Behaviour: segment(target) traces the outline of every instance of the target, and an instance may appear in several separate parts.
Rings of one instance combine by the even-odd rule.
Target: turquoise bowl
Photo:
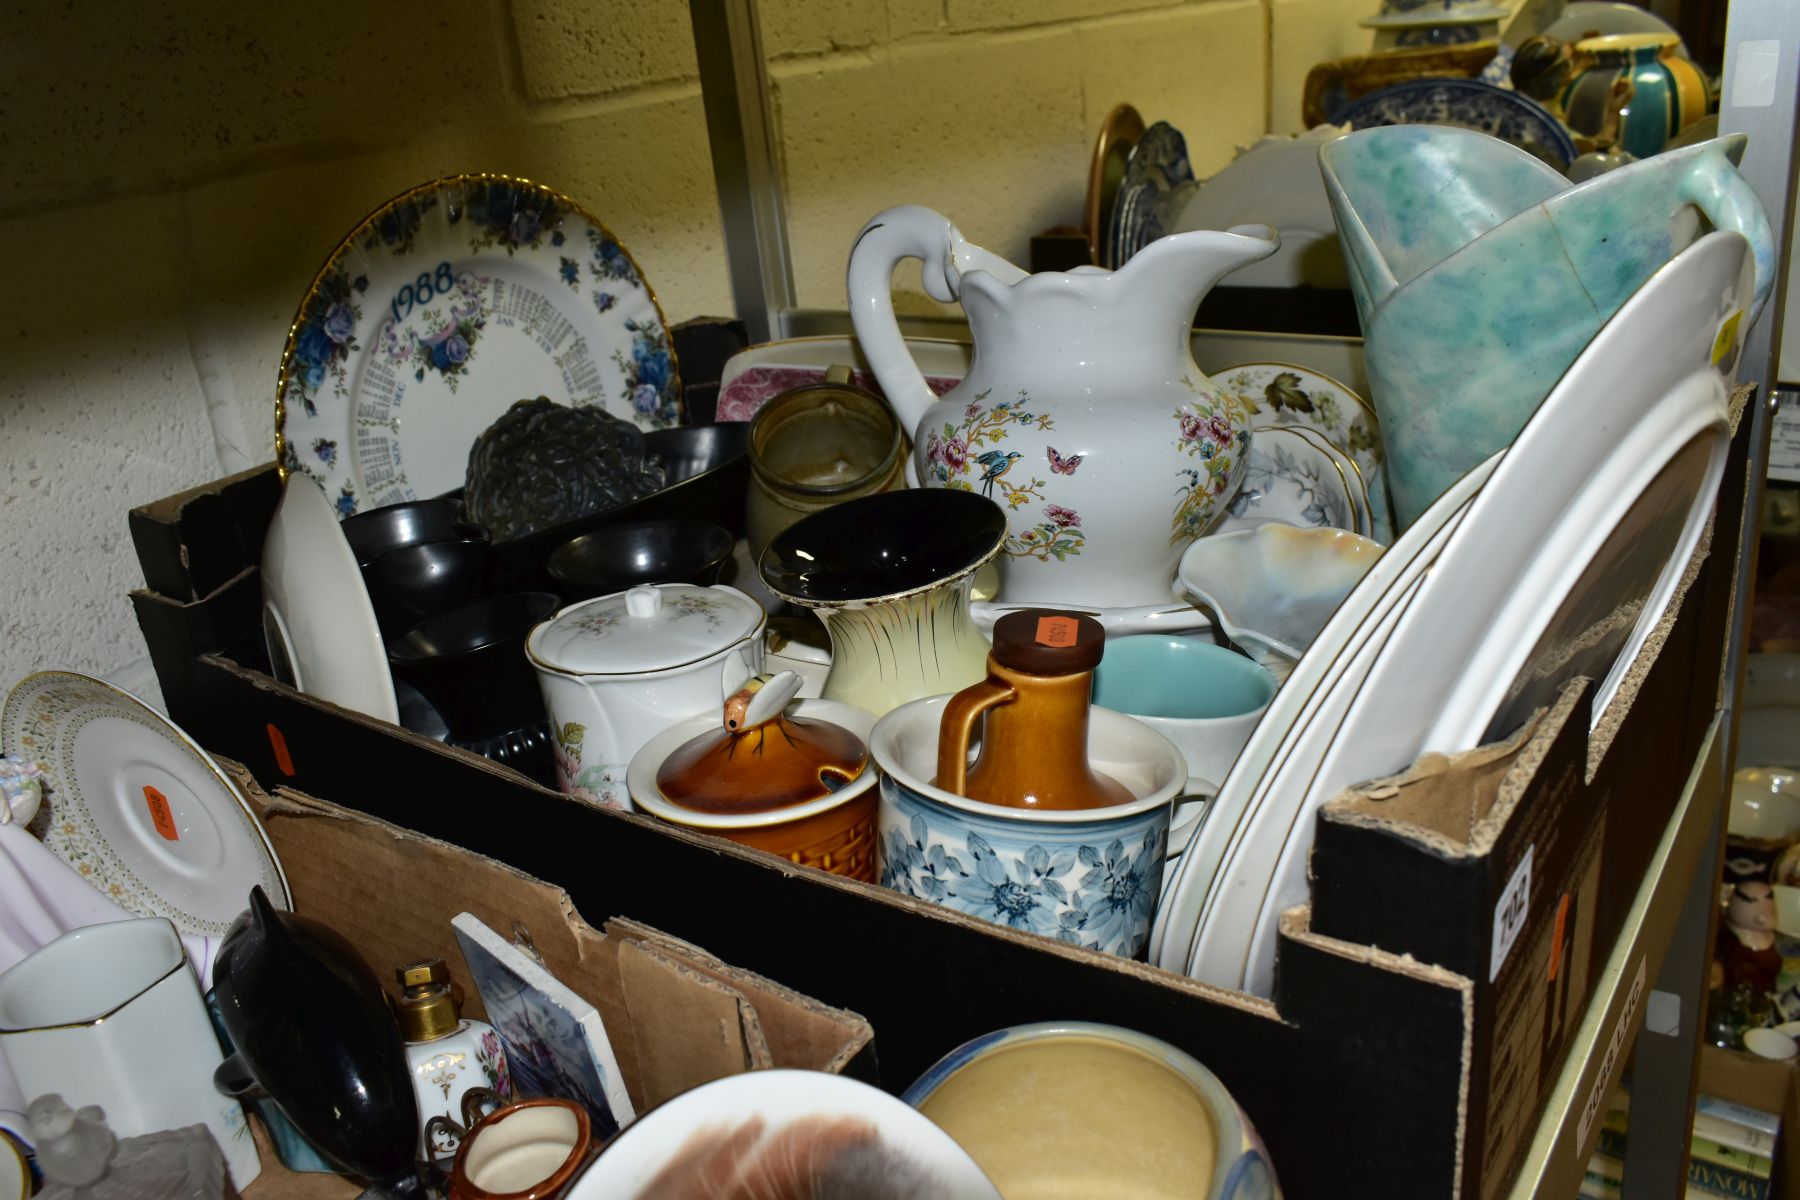
[[[1244,655],[1206,641],[1176,635],[1146,634],[1109,639],[1095,677],[1094,703],[1135,716],[1191,720],[1241,717],[1267,707],[1277,685],[1268,671]]]
[[[1127,1028],[1089,1022],[1050,1022],[1015,1026],[976,1038],[947,1053],[904,1092],[901,1098],[946,1129],[1006,1195],[1036,1194],[1040,1184],[1053,1184],[1059,1194],[1155,1196],[1191,1196],[1201,1200],[1280,1200],[1279,1186],[1257,1133],[1223,1083],[1196,1059],[1169,1043]],[[1064,1115],[1045,1098],[1084,1097],[1104,1103],[1076,1104]],[[1212,1169],[1205,1179],[1191,1174],[1209,1157]]]

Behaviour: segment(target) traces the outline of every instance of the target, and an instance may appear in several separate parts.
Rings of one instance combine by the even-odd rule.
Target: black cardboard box
[[[883,1084],[897,1091],[960,1041],[1012,1024],[1061,1018],[1119,1023],[1168,1040],[1204,1061],[1233,1091],[1263,1136],[1288,1197],[1494,1197],[1515,1173],[1568,1039],[1540,1043],[1538,1087],[1506,1093],[1504,1128],[1490,1111],[1499,1010],[1479,963],[1494,910],[1484,893],[1505,864],[1490,846],[1446,870],[1442,857],[1403,838],[1381,848],[1397,890],[1333,884],[1336,846],[1361,854],[1322,822],[1314,906],[1284,917],[1274,1003],[1213,988],[1144,965],[1076,949],[630,815],[585,807],[468,753],[294,692],[263,672],[255,559],[200,598],[167,547],[180,544],[183,513],[203,497],[237,506],[220,528],[254,529],[274,508],[267,489],[236,486],[160,503],[133,516],[166,528],[136,539],[153,589],[132,594],[172,716],[206,746],[244,761],[265,784],[287,785],[496,858],[563,887],[584,911],[625,912],[831,1004],[866,1014],[881,1040]],[[1653,661],[1647,661],[1593,779],[1585,728],[1569,699],[1513,747],[1534,766],[1511,779],[1510,821],[1538,822],[1591,859],[1574,936],[1588,947],[1570,957],[1566,1004],[1577,1005],[1620,930],[1701,748],[1717,705],[1736,547],[1727,535],[1703,562]],[[1446,773],[1443,785],[1477,809],[1493,810],[1506,770],[1470,769]],[[1735,532],[1742,510],[1746,438],[1738,438],[1722,489],[1716,529]],[[1553,920],[1564,891],[1532,889],[1517,919],[1536,929]],[[1593,822],[1628,787],[1630,818]],[[228,558],[210,545],[203,561]]]

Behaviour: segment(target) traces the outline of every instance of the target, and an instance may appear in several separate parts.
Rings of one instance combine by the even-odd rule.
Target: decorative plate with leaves
[[[1238,398],[1250,411],[1253,432],[1266,428],[1301,428],[1315,431],[1353,461],[1370,500],[1373,538],[1385,545],[1393,541],[1393,522],[1383,474],[1384,445],[1374,409],[1352,389],[1330,377],[1291,363],[1267,362],[1231,366],[1208,377],[1215,387]]]
[[[276,451],[283,468],[315,480],[342,518],[368,508],[441,494],[462,485],[471,443],[515,401],[542,395],[569,406],[599,406],[648,430],[681,423],[680,380],[663,313],[635,260],[607,228],[565,196],[524,180],[494,174],[445,178],[408,191],[374,211],[346,237],[314,279],[296,315],[281,362],[276,409]]]

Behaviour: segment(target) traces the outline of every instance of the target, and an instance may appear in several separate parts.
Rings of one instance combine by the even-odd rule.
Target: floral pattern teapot
[[[1191,320],[1202,298],[1224,274],[1274,253],[1279,239],[1266,225],[1185,233],[1156,240],[1116,272],[1089,267],[1033,275],[968,242],[946,218],[927,208],[905,205],[878,214],[861,232],[850,257],[847,288],[857,337],[885,394],[916,442],[908,478],[916,485],[977,491],[1003,505],[1009,529],[1000,561],[1001,601],[1116,608],[1169,602],[1173,569],[1184,547],[1221,516],[1242,475],[1250,439],[1249,416],[1239,401],[1216,390],[1190,357]],[[962,382],[939,401],[910,357],[896,323],[890,290],[893,270],[903,258],[922,259],[924,287],[935,299],[962,302],[976,343],[972,370]]]

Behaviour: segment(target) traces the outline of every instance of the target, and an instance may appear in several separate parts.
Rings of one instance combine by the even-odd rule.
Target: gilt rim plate
[[[221,937],[246,906],[251,887],[260,884],[277,908],[292,907],[287,880],[262,825],[237,787],[188,735],[139,698],[103,680],[72,672],[45,671],[28,675],[11,690],[0,710],[0,738],[9,751],[42,761],[48,770],[45,804],[29,826],[51,850],[109,899],[135,914],[168,918],[183,934]]]
[[[1385,452],[1378,418],[1372,406],[1353,389],[1328,375],[1292,363],[1269,361],[1238,364],[1209,375],[1213,387],[1238,397],[1251,415],[1253,432],[1264,427],[1308,429],[1318,434],[1353,462],[1368,497],[1372,532],[1366,534],[1386,546],[1394,541],[1394,527],[1386,494],[1383,466]]]
[[[637,262],[607,227],[565,195],[529,180],[497,174],[464,174],[418,185],[380,206],[347,235],[319,270],[298,307],[281,359],[275,412],[276,456],[284,472],[307,475],[326,493],[340,519],[365,509],[442,494],[462,485],[473,440],[515,401],[541,395],[574,407],[597,406],[648,431],[682,423],[680,378],[664,315]]]

